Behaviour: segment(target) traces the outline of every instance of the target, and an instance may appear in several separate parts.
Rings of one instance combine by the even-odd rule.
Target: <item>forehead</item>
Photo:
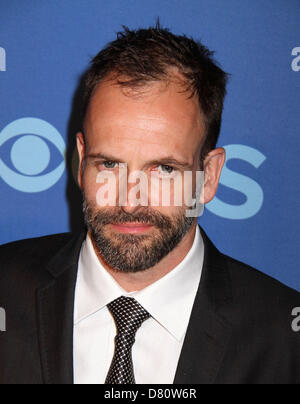
[[[88,109],[85,121],[85,128],[88,147],[99,152],[108,147],[119,152],[146,153],[179,153],[189,155],[199,147],[205,132],[204,117],[200,110],[198,101],[196,96],[190,98],[180,85],[176,82],[162,83],[158,82],[152,83],[141,89],[135,91],[119,86],[116,82],[104,81],[95,90]]]

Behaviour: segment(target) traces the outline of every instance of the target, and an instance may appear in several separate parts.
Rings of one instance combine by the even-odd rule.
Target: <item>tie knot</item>
[[[149,313],[133,298],[122,296],[112,302],[107,306],[113,317],[116,323],[117,329],[118,331],[117,335],[125,335],[125,334],[129,337],[134,338],[137,331],[140,327],[144,321],[151,317]]]

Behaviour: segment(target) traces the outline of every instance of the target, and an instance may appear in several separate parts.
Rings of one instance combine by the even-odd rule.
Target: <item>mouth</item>
[[[143,233],[149,231],[154,226],[143,223],[124,223],[122,224],[111,224],[112,228],[116,231],[123,233],[132,233],[130,234]]]

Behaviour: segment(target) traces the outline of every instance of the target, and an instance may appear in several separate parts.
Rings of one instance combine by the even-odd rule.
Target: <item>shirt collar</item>
[[[89,316],[104,308],[107,304],[121,296],[130,296],[135,298],[151,315],[160,324],[179,341],[185,336],[201,276],[204,257],[204,245],[199,226],[197,226],[194,242],[188,253],[182,261],[169,273],[159,280],[140,291],[129,293],[120,286],[112,276],[108,273],[99,260],[94,249],[89,233],[82,247],[79,260],[79,268],[76,289],[75,316],[75,325]]]

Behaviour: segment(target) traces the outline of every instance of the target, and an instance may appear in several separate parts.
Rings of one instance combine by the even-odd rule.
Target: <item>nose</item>
[[[141,192],[137,190],[137,185],[135,184],[129,184],[127,190],[127,198],[124,198],[124,206],[121,206],[122,210],[127,213],[131,214],[135,214],[137,211],[141,210],[142,207],[140,193],[141,195]]]
[[[146,174],[140,171],[135,171],[129,174],[126,182],[122,181],[119,188],[120,194],[119,199],[121,203],[121,207],[124,212],[131,214],[133,214],[142,209],[148,206],[148,179]]]
[[[121,208],[124,212],[128,214],[132,214],[132,215],[137,213],[141,208],[141,206],[129,207],[131,206],[122,206]]]

